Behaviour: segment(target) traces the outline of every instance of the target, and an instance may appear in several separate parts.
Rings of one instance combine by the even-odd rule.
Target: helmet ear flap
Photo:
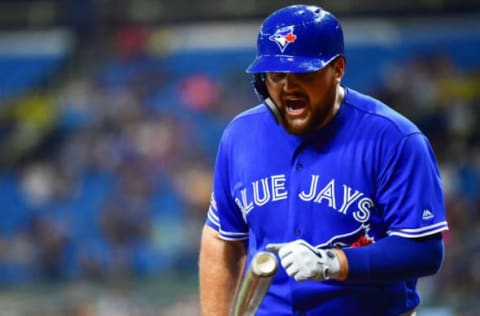
[[[265,75],[262,73],[257,73],[255,74],[254,75],[254,79],[252,82],[253,87],[256,94],[260,101],[264,101],[265,99],[269,98],[269,95],[268,90],[265,83]]]
[[[281,115],[278,109],[271,99],[269,95],[267,87],[265,83],[265,73],[256,73],[252,82],[253,87],[256,94],[260,101],[264,103],[269,109],[273,115],[278,125],[282,120]]]

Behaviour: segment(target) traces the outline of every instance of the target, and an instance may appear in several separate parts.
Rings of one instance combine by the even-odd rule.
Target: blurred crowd
[[[446,256],[444,266],[438,275],[424,280],[424,299],[429,299],[432,304],[443,306],[452,306],[457,315],[477,315],[480,306],[476,299],[480,293],[480,139],[480,83],[480,68],[460,69],[446,52],[439,52],[433,55],[420,55],[389,71],[384,80],[385,85],[377,89],[374,93],[401,112],[411,118],[430,139],[440,165],[440,170],[444,186],[448,218],[450,230],[444,234],[446,242]]]
[[[221,107],[229,105],[221,102],[221,84],[201,72],[179,78],[169,72],[162,57],[147,55],[141,36],[143,29],[127,28],[114,37],[114,54],[100,63],[92,59],[88,61],[93,70],[82,74],[66,71],[55,86],[47,89],[33,89],[3,105],[2,163],[0,177],[2,216],[0,223],[0,284],[13,284],[35,280],[47,281],[147,276],[174,269],[195,269],[200,231],[210,196],[211,168],[218,141],[228,118]]]
[[[239,53],[231,70],[222,69],[222,57],[233,52],[190,53],[181,58],[158,54],[148,49],[155,40],[144,27],[124,27],[111,40],[111,51],[95,53],[95,43],[90,43],[84,54],[73,55],[60,73],[52,75],[52,82],[1,101],[0,124],[0,215],[0,284],[4,287],[43,282],[102,281],[148,277],[172,273],[195,273],[200,233],[210,198],[212,168],[217,145],[224,127],[235,114],[258,102],[243,71],[253,54]],[[462,68],[445,52],[419,55],[386,69],[380,85],[371,86],[367,92],[381,99],[416,122],[431,140],[439,162],[444,183],[450,231],[445,234],[447,251],[443,270],[436,276],[421,282],[421,287],[427,304],[451,307],[462,315],[473,315],[480,307],[476,299],[480,291],[480,142],[480,68]],[[183,72],[177,66],[197,58],[205,67],[183,65]],[[208,67],[217,63],[217,68]]]

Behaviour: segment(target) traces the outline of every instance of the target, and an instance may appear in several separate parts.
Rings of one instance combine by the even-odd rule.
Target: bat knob
[[[278,267],[278,262],[276,257],[272,253],[264,251],[266,252],[258,252],[252,260],[251,266],[254,273],[259,276],[266,277],[272,276],[275,274]]]

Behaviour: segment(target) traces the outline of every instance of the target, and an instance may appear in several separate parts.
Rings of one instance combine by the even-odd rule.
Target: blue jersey
[[[242,113],[233,120],[225,130],[220,143],[214,173],[213,192],[206,224],[218,231],[221,238],[228,240],[245,240],[248,250],[247,264],[257,251],[264,250],[267,243],[279,243],[302,239],[318,247],[360,247],[393,235],[411,238],[427,236],[446,230],[447,226],[441,181],[436,161],[428,140],[413,123],[378,100],[346,88],[346,94],[338,113],[330,123],[305,138],[289,134],[276,121],[265,105],[260,105]],[[291,315],[303,310],[308,311],[305,315],[394,315],[418,305],[419,301],[415,280],[394,283],[384,282],[361,284],[345,281],[314,281],[298,282],[288,277],[283,269],[279,269],[257,315]]]

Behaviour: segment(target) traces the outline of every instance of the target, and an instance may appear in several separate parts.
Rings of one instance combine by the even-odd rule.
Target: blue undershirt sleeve
[[[349,266],[349,272],[347,280],[354,281],[394,282],[417,278],[424,276],[431,275],[437,272],[443,263],[444,257],[444,245],[442,237],[440,233],[417,239],[394,236],[389,236],[370,245],[356,248],[347,248],[343,249],[347,258]]]

